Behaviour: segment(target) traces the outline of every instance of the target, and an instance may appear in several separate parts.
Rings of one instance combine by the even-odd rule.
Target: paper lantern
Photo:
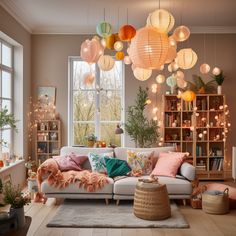
[[[178,66],[177,62],[172,62],[172,63],[168,65],[168,70],[169,72],[173,72],[177,70],[178,70],[179,66]]]
[[[166,84],[170,87],[175,87],[177,83],[176,80],[177,79],[173,76],[169,76],[166,80]]]
[[[158,76],[157,74],[156,81],[158,84],[161,84],[165,82],[165,76],[161,74],[159,74]]]
[[[174,38],[173,35],[169,37],[169,45],[172,46],[176,47],[177,45],[177,43]]]
[[[148,69],[145,69],[137,67],[133,70],[133,73],[136,79],[141,80],[139,81],[144,81],[150,78],[152,74],[152,70]]]
[[[216,76],[220,74],[221,72],[220,68],[216,67],[214,67],[212,71],[212,74]]]
[[[176,75],[176,79],[177,85],[178,87],[184,89],[187,85],[187,81],[186,81],[180,77],[177,77]]]
[[[123,60],[125,56],[124,52],[117,52],[116,55],[116,59],[119,60]]]
[[[84,80],[83,81],[84,85],[89,86],[91,86],[93,84],[94,80],[94,73],[90,72],[91,73],[86,73],[84,76]]]
[[[106,48],[107,45],[106,40],[105,38],[102,38],[100,42],[103,47]]]
[[[119,30],[119,33],[118,34],[121,41],[129,41],[134,37],[136,33],[136,29],[131,25],[126,25],[122,26]]]
[[[124,59],[124,64],[128,65],[132,63],[132,62],[129,56],[125,56]]]
[[[210,66],[206,63],[202,64],[200,67],[200,71],[202,74],[206,74],[209,73],[210,69]]]
[[[104,49],[98,40],[94,39],[90,40],[86,39],[81,45],[80,55],[83,60],[90,64],[92,63],[96,63],[101,55],[103,55],[104,51]]]
[[[107,22],[102,22],[98,24],[96,28],[97,34],[101,37],[105,38],[111,35],[112,33],[112,26]]]
[[[167,56],[165,62],[166,64],[167,62],[167,64],[171,62],[175,59],[177,55],[176,48],[175,46],[169,46]]]
[[[189,102],[193,101],[196,97],[196,95],[193,91],[189,90],[185,91],[185,92],[181,94],[181,97],[184,101]]]
[[[108,71],[112,69],[115,63],[112,57],[108,55],[103,55],[99,58],[98,62],[98,66],[101,70],[106,71]]]
[[[121,51],[123,48],[123,43],[121,41],[117,41],[116,43],[115,41],[114,48],[116,51]]]
[[[197,60],[197,54],[190,48],[184,48],[186,49],[181,49],[177,54],[177,62],[180,68],[183,69],[189,69],[191,68],[196,64]]]
[[[159,9],[150,14],[149,15],[147,19],[147,26],[150,27],[150,26],[153,27],[157,28],[160,32],[168,33],[173,27],[175,22],[173,15],[167,11],[163,9]]]
[[[181,71],[177,71],[175,74],[176,79],[177,77],[183,80],[184,78],[185,77],[183,72]]]
[[[129,55],[131,59],[132,62],[136,65],[141,68],[148,69],[157,69],[161,67],[164,63],[168,52],[169,42],[167,34],[159,32],[156,28],[150,27],[145,27],[140,29],[136,32],[136,36],[131,40],[131,42],[129,50]]]
[[[182,42],[188,39],[190,35],[190,29],[189,31],[188,27],[184,26],[180,26],[178,27],[174,30],[173,37],[176,41],[181,42]]]
[[[111,35],[107,37],[104,39],[102,40],[105,40],[106,44],[106,47],[109,49],[114,49],[114,44],[116,41],[116,39],[115,34],[111,34]]]
[[[162,67],[159,68],[160,71],[164,70],[164,64],[160,66]]]

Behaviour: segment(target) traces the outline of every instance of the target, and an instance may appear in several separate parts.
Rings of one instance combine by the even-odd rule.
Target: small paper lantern
[[[196,95],[193,91],[189,90],[185,91],[185,92],[181,94],[181,97],[184,101],[189,102],[193,101],[196,97]]]
[[[80,55],[83,60],[90,64],[92,63],[96,63],[101,55],[103,55],[104,51],[104,49],[98,40],[97,40],[93,38],[92,40],[88,40],[88,39],[84,41],[81,45]]]
[[[107,22],[102,22],[98,24],[96,28],[97,34],[101,37],[105,38],[111,35],[112,33],[112,26]]]
[[[168,69],[170,65],[171,71],[169,72],[172,72],[178,70],[179,66],[178,66],[177,62],[173,61],[175,62],[171,62],[173,63],[169,64]]]
[[[171,62],[175,59],[177,55],[176,48],[175,46],[169,46],[167,56],[165,62],[166,64],[167,62],[167,64]]]
[[[210,66],[206,63],[202,64],[200,67],[200,71],[202,74],[206,74],[209,73],[210,69]]]
[[[132,62],[129,56],[125,56],[124,59],[124,64],[128,65],[132,63]]]
[[[99,58],[98,62],[98,66],[101,70],[106,71],[108,71],[112,69],[115,63],[112,57],[108,55],[103,55]]]
[[[161,67],[164,63],[168,52],[169,42],[167,34],[159,32],[156,28],[150,27],[146,27],[142,28],[137,31],[135,36],[131,41],[130,47],[128,52],[132,62],[136,65],[141,68],[148,69],[157,69]]]
[[[116,42],[116,38],[115,34],[111,34],[111,35],[105,38],[106,46],[107,48],[112,50],[113,48],[114,50],[114,43]]]
[[[175,77],[178,78],[182,79],[183,81],[184,77],[185,77],[183,72],[182,71],[178,71],[175,73]]]
[[[117,52],[116,55],[116,59],[119,60],[123,60],[125,56],[124,52]]]
[[[93,84],[94,80],[94,73],[90,72],[91,73],[86,73],[84,76],[84,80],[83,81],[84,85],[89,86],[91,86]]]
[[[131,25],[126,25],[122,26],[119,30],[119,33],[118,34],[121,41],[131,41],[131,39],[135,36],[136,32],[136,29]]]
[[[105,38],[102,38],[100,42],[103,47],[106,48],[107,45],[106,40]]]
[[[133,73],[136,79],[141,80],[139,81],[144,81],[150,78],[152,74],[152,70],[148,69],[145,69],[137,67],[133,70]]]
[[[184,26],[180,26],[178,27],[174,30],[173,37],[176,41],[181,42],[182,42],[188,39],[190,35],[190,31],[188,27]]]
[[[165,76],[161,74],[159,74],[158,76],[157,74],[156,81],[158,84],[161,84],[165,82]]]
[[[153,27],[157,28],[160,32],[168,33],[173,27],[175,22],[173,15],[167,11],[163,9],[159,9],[150,14],[149,15],[147,19],[147,26],[150,27],[150,26]]]
[[[177,46],[177,43],[174,38],[173,35],[169,37],[169,45],[175,47]]]
[[[176,78],[172,76],[169,76],[166,80],[166,84],[170,87],[175,87],[177,83],[176,80]]]
[[[116,41],[114,45],[114,49],[117,51],[121,51],[123,48],[123,43],[120,41]]]
[[[189,69],[191,68],[196,64],[197,60],[197,54],[190,48],[184,48],[186,49],[181,49],[177,54],[177,62],[180,68],[183,69]]]
[[[179,77],[176,77],[177,86],[180,88],[184,89],[187,85],[187,82],[183,79]]]
[[[220,68],[216,67],[214,67],[212,71],[212,74],[216,76],[220,74],[221,72]]]

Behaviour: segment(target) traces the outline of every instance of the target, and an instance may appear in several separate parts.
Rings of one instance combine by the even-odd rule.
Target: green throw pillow
[[[111,177],[122,176],[127,174],[127,173],[131,171],[131,169],[127,163],[126,161],[118,159],[112,158],[114,159],[106,158],[105,156],[105,160],[108,176]]]

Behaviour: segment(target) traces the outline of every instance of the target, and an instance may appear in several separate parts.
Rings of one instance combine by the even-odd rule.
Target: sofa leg
[[[105,199],[106,206],[107,205],[109,204],[109,199]]]
[[[118,206],[120,202],[120,199],[117,199],[116,202],[117,207]]]
[[[183,205],[186,206],[186,199],[183,199]]]

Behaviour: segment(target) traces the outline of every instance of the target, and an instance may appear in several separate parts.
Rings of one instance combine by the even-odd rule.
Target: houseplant
[[[85,137],[87,141],[87,146],[90,147],[94,147],[95,141],[96,143],[97,137],[93,134],[91,134]]]
[[[147,105],[148,95],[148,88],[144,89],[140,87],[135,101],[135,105],[131,106],[128,107],[128,112],[127,121],[125,125],[125,128],[127,132],[135,143],[135,146],[144,147],[148,147],[154,145],[152,144],[156,144],[159,136],[158,131],[158,126],[157,121],[152,120],[154,119],[148,120],[148,119],[145,115],[145,109]]]
[[[3,199],[5,204],[9,204],[10,206],[10,215],[16,215],[18,227],[20,228],[24,226],[25,223],[24,206],[30,203],[30,199],[28,196],[24,196],[19,186],[17,187],[14,186],[10,183],[8,183],[4,185],[3,192],[4,197]]]
[[[213,76],[215,77],[213,77],[217,84],[218,85],[217,90],[217,94],[222,94],[222,85],[224,81],[225,77],[223,74],[223,71],[221,71],[220,74],[216,75]]]

